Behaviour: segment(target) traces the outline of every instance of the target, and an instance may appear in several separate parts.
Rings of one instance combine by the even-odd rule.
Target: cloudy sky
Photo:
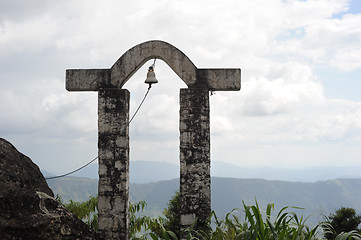
[[[117,59],[130,48],[145,41],[158,39],[168,42],[181,50],[200,68],[242,68],[242,90],[237,92],[217,92],[211,98],[211,161],[222,161],[248,167],[268,167],[300,168],[312,166],[361,166],[361,0],[227,0],[221,1],[205,0],[161,1],[87,0],[0,0],[0,137],[7,139],[42,168],[54,173],[63,173],[85,164],[97,155],[97,92],[69,92],[65,90],[65,70],[75,68],[110,68]],[[145,160],[178,163],[178,132],[179,88],[187,87],[165,63],[158,60],[155,68],[159,84],[154,85],[146,101],[131,125],[131,161]],[[131,91],[131,114],[135,110],[146,92],[147,86],[143,83],[150,61],[143,66],[124,86]]]

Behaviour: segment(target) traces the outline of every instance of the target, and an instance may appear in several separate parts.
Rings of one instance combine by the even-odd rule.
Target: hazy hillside
[[[62,197],[65,202],[71,199],[75,201],[83,201],[87,200],[91,196],[96,196],[98,191],[98,180],[94,179],[85,178],[71,177],[64,177],[62,178],[47,180],[49,187],[53,190],[54,194],[58,194]]]
[[[311,221],[316,222],[321,219],[321,213],[327,214],[342,206],[355,208],[359,212],[361,212],[361,179],[338,179],[311,183],[276,181],[272,181],[261,179],[246,179],[222,178],[212,177],[212,208],[220,216],[230,211],[234,208],[241,207],[243,199],[248,204],[253,204],[256,197],[260,205],[264,207],[269,203],[275,203],[276,210],[286,206],[295,206],[305,208],[305,210],[295,212],[300,212],[307,216],[313,214]],[[165,208],[169,199],[179,187],[179,179],[142,184],[130,184],[130,197],[131,201],[136,202],[143,200],[147,202],[148,206],[148,212],[153,215],[158,214]],[[63,196],[65,200],[71,199],[76,200],[85,200],[91,195],[96,195],[97,191],[97,180],[81,178],[61,178],[63,179],[49,180],[48,182],[53,191]]]
[[[248,204],[254,203],[255,197],[261,206],[265,206],[270,202],[275,203],[275,208],[279,209],[285,206],[293,206],[305,208],[305,210],[295,212],[300,212],[307,216],[313,214],[313,221],[319,219],[322,213],[327,214],[342,206],[355,208],[359,213],[361,210],[361,179],[339,179],[324,181],[319,181],[315,183],[288,182],[282,181],[271,181],[260,179],[251,179],[213,178],[212,187],[212,208],[219,214],[223,214],[235,207],[240,207],[243,199]]]
[[[251,168],[241,167],[236,165],[217,161],[213,161],[211,168],[211,175],[215,177],[249,178],[260,178],[270,180],[278,180],[300,182],[314,182],[322,180],[326,180],[340,178],[361,178],[361,166],[354,166],[334,167],[324,166],[314,167],[310,167],[298,169],[276,168],[265,167],[259,168]]]
[[[176,178],[179,178],[179,166],[175,164],[164,162],[139,161],[138,161],[130,161],[130,182],[135,183],[144,183],[160,181],[164,180],[168,180]],[[73,177],[80,177],[94,179],[98,179],[98,163],[94,163],[81,170],[71,175]],[[55,174],[53,174],[46,171],[42,170],[44,176],[51,176]]]
[[[236,165],[218,161],[212,161],[211,166],[211,176],[216,177],[247,178],[260,178],[270,180],[297,181],[304,182],[315,182],[321,180],[326,180],[340,178],[361,178],[361,166],[337,167],[327,167],[327,166],[297,169],[267,168],[268,167],[258,168],[247,168]],[[143,183],[167,180],[179,178],[179,166],[176,164],[164,162],[138,161],[130,161],[130,183]],[[83,177],[94,179],[98,179],[98,164],[94,163],[70,176]],[[45,176],[54,175],[43,170]]]

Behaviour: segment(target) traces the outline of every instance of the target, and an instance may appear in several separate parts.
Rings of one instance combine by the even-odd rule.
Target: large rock
[[[17,151],[13,145],[0,137],[0,239],[55,239],[99,239],[98,235],[84,223],[76,217],[54,198],[54,194],[47,184],[37,165],[32,162],[30,158]]]

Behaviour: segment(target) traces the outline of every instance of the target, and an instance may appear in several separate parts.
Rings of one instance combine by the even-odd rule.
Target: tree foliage
[[[163,211],[164,219],[164,227],[169,231],[171,231],[176,234],[176,235],[179,239],[180,233],[180,194],[178,190],[173,197],[169,200],[168,204],[168,208],[167,208]]]
[[[341,207],[334,212],[336,213],[330,214],[327,218],[326,216],[326,221],[322,226],[324,230],[324,237],[327,239],[335,239],[338,234],[339,236],[342,232],[343,233],[353,232],[353,235],[357,236],[360,232],[359,226],[361,222],[361,216],[356,214],[356,213],[355,209],[351,208]]]
[[[56,198],[61,202],[62,202],[65,207],[69,210],[76,216],[83,221],[90,227],[97,231],[98,227],[98,218],[97,211],[98,213],[97,205],[98,201],[97,197],[91,196],[90,196],[88,201],[80,202],[76,202],[72,200],[69,201],[69,203],[63,203],[61,198],[57,194]]]

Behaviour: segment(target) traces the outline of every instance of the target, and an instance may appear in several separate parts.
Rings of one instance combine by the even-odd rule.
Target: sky
[[[210,97],[211,119],[211,161],[221,161],[246,167],[302,168],[316,166],[361,166],[361,0],[229,0],[219,1],[209,0],[157,1],[135,0],[61,0],[0,0],[0,136],[11,142],[18,150],[28,156],[42,169],[58,174],[65,173],[81,166],[97,156],[97,92],[68,92],[65,88],[65,69],[109,68],[131,47],[149,40],[164,40],[184,52],[198,68],[238,68],[242,70],[241,90],[233,92],[216,92]],[[155,71],[159,83],[153,86],[146,100],[130,126],[130,161],[163,161],[179,164],[179,89],[187,87],[178,76],[161,60],[156,60]],[[123,86],[131,92],[131,115],[136,110],[147,89],[144,82],[148,67],[153,64],[151,59]]]

